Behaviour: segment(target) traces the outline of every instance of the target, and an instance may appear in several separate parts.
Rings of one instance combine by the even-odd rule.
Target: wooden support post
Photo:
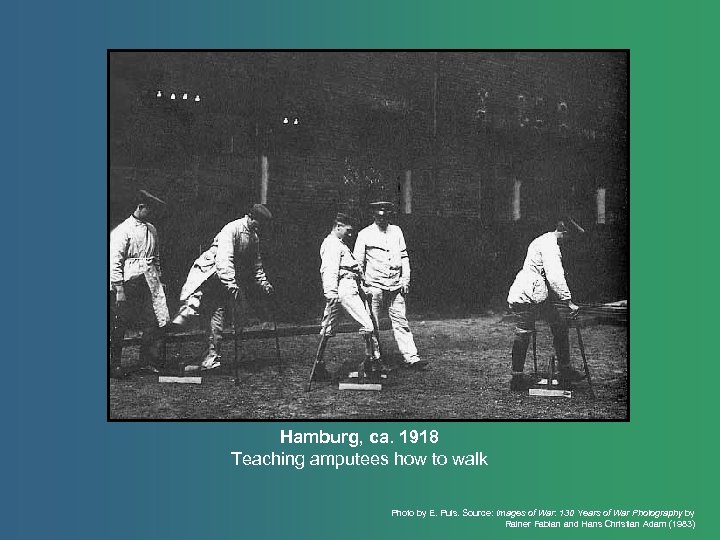
[[[576,329],[578,340],[578,342],[582,358],[583,359],[584,369],[588,384],[591,396],[594,398],[595,396],[594,390],[592,386],[591,377],[586,357],[584,345],[582,338],[580,327],[579,325],[576,325]]]

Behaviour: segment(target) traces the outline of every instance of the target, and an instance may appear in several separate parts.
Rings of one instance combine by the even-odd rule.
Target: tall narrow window
[[[401,199],[402,209],[403,213],[408,214],[412,214],[412,170],[406,170],[404,176],[402,184],[401,195]]]
[[[261,155],[261,179],[260,200],[261,204],[267,204],[267,199],[269,180],[269,172],[268,157],[265,155]]]
[[[606,224],[606,188],[598,188],[596,193],[597,211],[597,224]]]
[[[513,186],[512,209],[512,220],[517,221],[521,219],[521,188],[522,182],[516,179]]]

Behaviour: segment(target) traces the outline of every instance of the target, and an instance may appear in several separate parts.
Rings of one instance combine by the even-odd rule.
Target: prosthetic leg
[[[365,305],[373,325],[373,334],[370,336],[371,340],[371,344],[370,348],[374,347],[374,350],[369,350],[366,339],[366,355],[372,355],[377,361],[375,362],[380,373],[388,373],[393,370],[385,363],[385,357],[382,350],[380,342],[379,325],[379,321],[376,317],[372,307],[372,301],[370,295],[366,295],[361,287],[359,286],[360,297]]]
[[[378,353],[376,356],[376,349],[373,342],[374,334],[363,334],[363,338],[365,342],[365,359],[358,371],[358,377],[375,382],[380,380],[381,371],[380,358]]]

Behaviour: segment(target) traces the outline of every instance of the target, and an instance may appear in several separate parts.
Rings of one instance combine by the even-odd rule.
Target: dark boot
[[[522,373],[524,370],[526,355],[529,344],[529,334],[524,334],[522,335],[516,335],[513,345],[512,354],[511,368],[513,372]]]
[[[516,334],[513,344],[511,360],[512,377],[510,383],[510,391],[525,391],[531,386],[531,382],[523,375],[525,361],[530,338],[530,334],[524,333],[522,334]]]
[[[318,362],[315,366],[312,378],[312,382],[326,382],[332,380],[332,376],[327,370],[324,362]]]
[[[367,380],[375,382],[381,379],[381,373],[380,361],[372,357],[366,357],[365,361],[361,365],[359,369],[359,376],[364,376]]]
[[[533,385],[531,380],[526,377],[523,373],[518,373],[514,372],[511,379],[510,384],[510,390],[513,391],[525,392]]]
[[[125,329],[118,317],[113,315],[113,326],[111,327],[110,344],[110,356],[108,370],[108,377],[118,379],[124,378],[126,374],[122,367],[122,352]]]
[[[111,364],[109,368],[109,375],[108,373],[110,379],[123,379],[127,376],[122,366],[115,364]]]
[[[164,355],[165,333],[165,327],[155,327],[145,328],[142,335],[140,354],[140,370],[153,373],[158,373],[160,368],[164,367]]]
[[[563,368],[561,367],[558,374],[558,380],[559,384],[563,386],[567,386],[568,384],[582,380],[586,377],[584,374],[578,371],[571,366]]]
[[[366,359],[370,359],[369,361],[374,367],[374,371],[378,371],[381,373],[388,373],[393,370],[383,361],[379,348],[379,344],[373,334],[363,334],[363,338],[365,343],[365,353]]]
[[[122,351],[122,341],[118,344],[111,342],[110,347],[110,355],[108,367],[108,378],[119,379],[125,378],[126,374],[122,367],[121,361]]]
[[[570,358],[569,335],[569,330],[567,325],[561,324],[551,326],[553,337],[553,343],[558,362],[558,380],[561,385],[564,385],[584,379],[584,375],[572,367]]]

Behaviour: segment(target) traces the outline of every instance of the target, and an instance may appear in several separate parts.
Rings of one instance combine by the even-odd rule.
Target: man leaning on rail
[[[523,374],[526,355],[531,335],[535,330],[535,321],[540,318],[549,323],[553,337],[553,344],[558,362],[559,382],[565,384],[582,379],[583,375],[571,366],[568,325],[549,298],[551,292],[562,302],[566,303],[574,317],[580,308],[574,303],[566,281],[562,260],[561,248],[573,234],[585,233],[584,229],[571,218],[557,222],[556,230],[540,235],[530,243],[524,263],[509,291],[507,299],[510,309],[518,318],[512,352],[512,376],[509,387],[513,391],[525,391],[532,384]]]

